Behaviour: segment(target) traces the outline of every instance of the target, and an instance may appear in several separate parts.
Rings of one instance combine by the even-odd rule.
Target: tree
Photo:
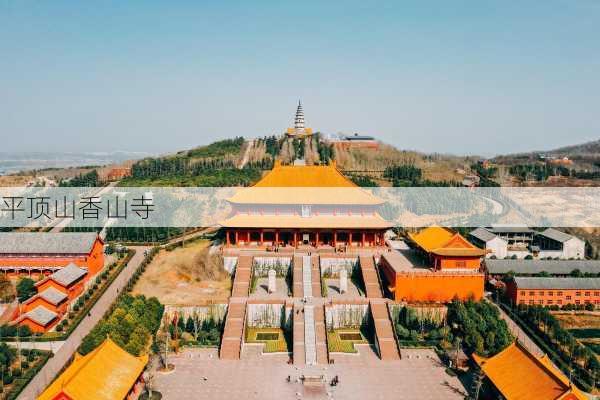
[[[17,295],[19,302],[23,302],[37,293],[35,286],[35,282],[30,278],[24,277],[19,280],[16,286]]]

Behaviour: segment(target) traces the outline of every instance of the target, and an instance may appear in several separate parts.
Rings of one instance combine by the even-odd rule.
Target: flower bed
[[[367,344],[368,342],[359,329],[336,329],[327,331],[327,340],[329,352],[351,353],[355,353],[359,352],[355,349],[355,344]],[[351,339],[354,337],[360,337],[360,340]],[[344,340],[344,338],[350,339],[351,340]]]
[[[264,343],[263,353],[290,352],[285,332],[280,328],[264,328],[246,327],[245,343]],[[276,339],[268,339],[267,336],[271,336],[276,335]]]

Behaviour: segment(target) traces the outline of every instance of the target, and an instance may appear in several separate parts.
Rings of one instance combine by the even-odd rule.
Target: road
[[[495,303],[491,302],[493,304],[497,307],[500,313],[501,318],[506,322],[511,332],[527,350],[536,355],[541,356],[545,354],[532,340],[504,310]]]
[[[107,311],[116,298],[119,292],[121,292],[133,274],[144,258],[144,252],[151,247],[132,247],[136,252],[128,264],[97,302],[91,310],[91,316],[84,319],[68,338],[54,355],[30,382],[19,396],[17,400],[34,400],[49,384],[67,363],[73,355],[79,346],[82,340],[100,320]]]

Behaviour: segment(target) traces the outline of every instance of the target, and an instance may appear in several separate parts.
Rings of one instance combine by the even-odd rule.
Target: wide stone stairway
[[[366,295],[369,298],[382,298],[383,294],[380,286],[378,277],[373,256],[360,256],[359,260],[362,273],[363,280],[365,285]]]
[[[232,293],[232,297],[247,297],[249,294],[249,289],[252,270],[253,257],[248,255],[241,255],[238,260],[238,264],[235,271],[235,275],[233,285]]]
[[[292,290],[294,298],[302,298],[304,294],[303,291],[303,256],[294,256],[293,261],[293,282],[292,280],[293,289]]]
[[[377,346],[382,360],[400,360],[400,355],[396,340],[395,338],[390,316],[386,302],[382,299],[372,299],[370,302],[370,306],[375,328]]]
[[[306,361],[305,348],[305,343],[304,310],[303,306],[300,301],[296,301],[293,308],[293,361],[295,365],[304,365]]]
[[[236,360],[240,359],[243,338],[242,338],[244,326],[246,307],[246,298],[231,298],[229,303],[222,341],[220,349],[220,358],[225,359]]]

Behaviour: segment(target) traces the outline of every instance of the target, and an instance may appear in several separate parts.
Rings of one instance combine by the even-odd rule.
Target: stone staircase
[[[370,308],[375,327],[376,340],[376,344],[379,351],[380,358],[383,360],[400,360],[400,355],[389,312],[386,302],[382,299],[370,299]]]
[[[252,270],[253,257],[248,255],[241,255],[238,260],[238,263],[236,268],[232,291],[232,297],[247,297],[249,294],[249,289]]]
[[[304,305],[304,339],[305,357],[305,361],[307,365],[316,365],[317,361],[316,344],[315,324],[314,313],[314,305]]]
[[[221,359],[235,360],[239,360],[241,354],[246,307],[246,298],[231,298],[229,303],[222,341],[219,354]]]
[[[359,261],[366,292],[366,296],[369,298],[382,298],[383,294],[380,285],[378,276],[375,265],[374,258],[371,256],[360,256]]]
[[[321,286],[321,280],[320,263],[319,256],[315,255],[311,257],[311,273],[312,277],[311,281],[312,285],[312,293],[313,297],[322,297]]]
[[[325,314],[323,305],[316,305],[313,312],[314,314],[314,325],[316,344],[316,358],[318,364],[328,364],[328,352],[326,338]]]
[[[293,297],[298,298],[302,298],[304,294],[303,291],[303,256],[294,256],[293,261],[293,279],[292,283],[293,287]]]
[[[304,365],[306,361],[305,346],[305,330],[304,317],[305,319],[304,309],[301,303],[298,301],[294,304],[293,311],[293,361],[295,365]]]
[[[311,256],[305,255],[302,258],[302,272],[303,294],[304,298],[308,299],[313,297],[312,282],[312,273],[311,260]]]

